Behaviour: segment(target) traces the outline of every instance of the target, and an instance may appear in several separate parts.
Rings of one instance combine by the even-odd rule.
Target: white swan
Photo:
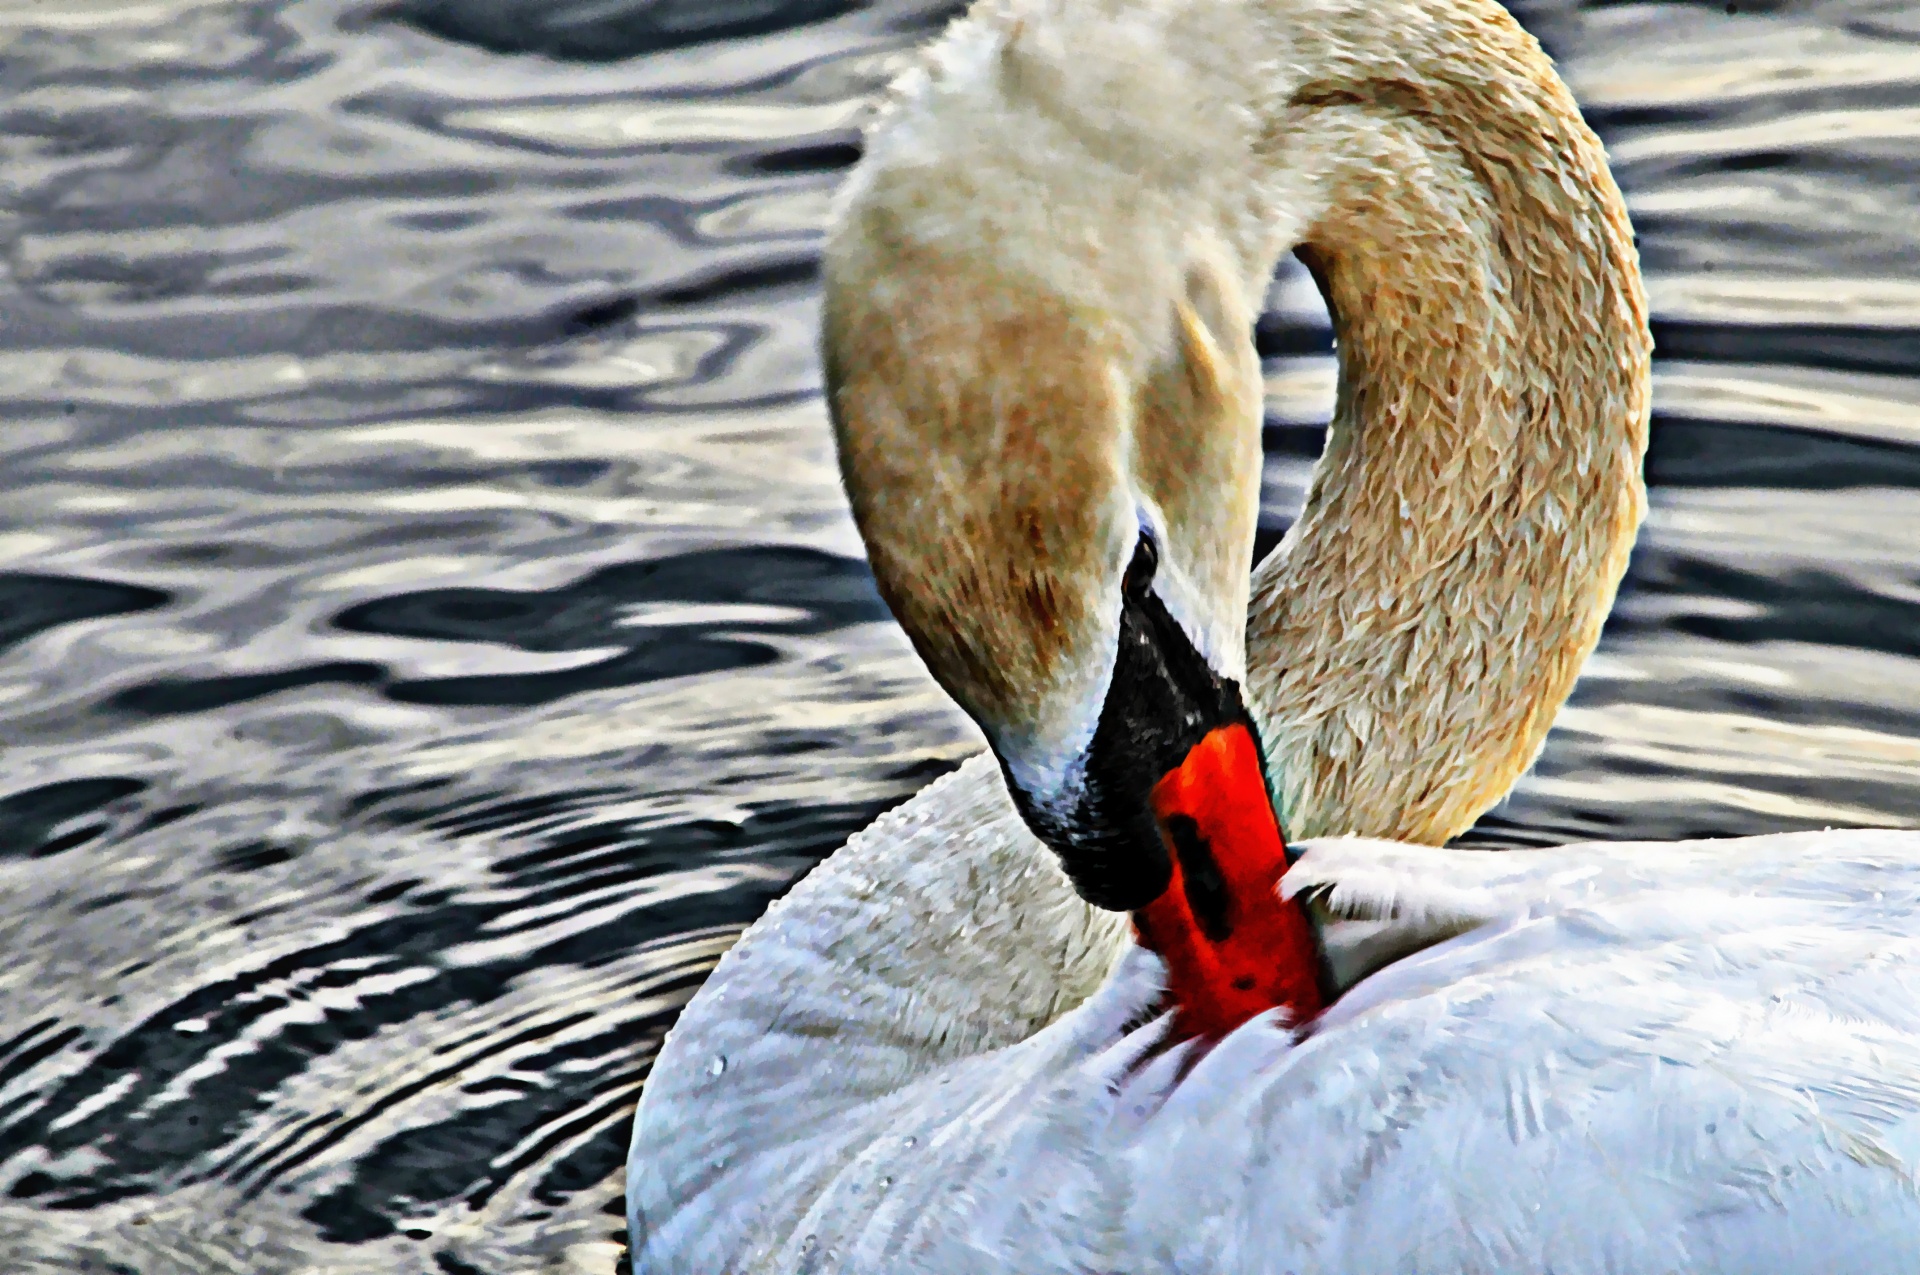
[[[1600,149],[1535,44],[1487,0],[984,0],[901,85],[850,186],[827,256],[826,361],[846,483],[882,589],[923,657],[994,747],[858,835],[756,923],[687,1008],[655,1064],[636,1121],[627,1188],[636,1272],[1747,1272],[1920,1271],[1920,835],[1871,831],[1504,853],[1434,850],[1501,795],[1530,760],[1596,637],[1641,514],[1650,343],[1628,225]],[[1335,421],[1300,523],[1247,584],[1259,464],[1260,375],[1247,330],[1278,254],[1298,246],[1335,309],[1342,377]]]

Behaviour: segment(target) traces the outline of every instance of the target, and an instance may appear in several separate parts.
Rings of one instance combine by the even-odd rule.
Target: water
[[[662,1032],[738,929],[844,836],[979,746],[882,617],[837,490],[812,351],[815,258],[827,197],[854,155],[860,104],[951,7],[907,0],[690,0],[624,5],[434,0],[386,10],[339,0],[48,0],[0,13],[0,452],[0,1266],[10,1272],[610,1273],[620,1258],[619,1173],[631,1108]],[[1604,643],[1535,771],[1475,834],[1498,842],[1743,833],[1834,824],[1920,825],[1920,150],[1920,24],[1899,0],[1888,4],[1527,6],[1612,150],[1641,234],[1660,341],[1650,520]],[[1286,525],[1330,401],[1329,334],[1303,275],[1284,274],[1261,332],[1272,389],[1265,534]]]

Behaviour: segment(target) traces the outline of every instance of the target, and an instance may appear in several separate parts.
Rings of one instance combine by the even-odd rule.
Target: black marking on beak
[[[1166,830],[1180,864],[1184,889],[1190,910],[1205,936],[1212,942],[1221,943],[1230,937],[1233,929],[1232,898],[1210,843],[1201,832],[1198,822],[1188,815],[1176,814],[1165,820]]]
[[[1160,779],[1180,765],[1194,745],[1215,728],[1237,722],[1246,725],[1258,745],[1258,734],[1245,708],[1237,682],[1216,675],[1151,587],[1160,556],[1152,535],[1144,530],[1123,576],[1118,651],[1108,693],[1084,760],[1083,783],[1064,809],[1037,804],[1009,778],[1008,787],[1024,820],[1058,855],[1077,892],[1096,907],[1133,912],[1158,898],[1171,880],[1171,860],[1151,808],[1151,792]],[[1207,889],[1210,856],[1197,874],[1180,846],[1188,889]],[[1210,915],[1200,899],[1193,905],[1196,917]],[[1210,913],[1225,922],[1223,910]]]

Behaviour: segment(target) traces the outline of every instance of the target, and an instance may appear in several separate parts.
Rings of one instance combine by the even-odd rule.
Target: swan
[[[1920,835],[1884,830],[1500,852],[1436,849],[1502,796],[1532,759],[1600,631],[1642,515],[1651,343],[1631,231],[1601,148],[1538,47],[1492,0],[980,0],[894,88],[842,198],[826,251],[823,351],[844,482],[881,591],[925,663],[991,747],[856,835],[752,925],[686,1007],[648,1076],[628,1156],[628,1218],[636,1272],[1907,1272],[1920,1266]],[[1341,378],[1334,423],[1298,523],[1251,577],[1262,387],[1249,332],[1268,278],[1289,249],[1314,270],[1335,317]]]

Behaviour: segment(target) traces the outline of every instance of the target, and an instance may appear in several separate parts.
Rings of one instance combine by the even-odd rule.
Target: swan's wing
[[[1581,843],[1540,850],[1447,850],[1368,838],[1323,838],[1297,844],[1298,861],[1287,873],[1282,892],[1307,902],[1318,919],[1337,988],[1344,992],[1369,974],[1459,934],[1496,922],[1592,906],[1637,895],[1654,894],[1681,908],[1696,895],[1712,899],[1758,894],[1841,905],[1856,904],[1891,914],[1920,903],[1903,868],[1914,854],[1915,833],[1883,830],[1831,830],[1736,839],[1659,842]]]
[[[1909,831],[1865,829],[1791,833],[1766,836],[1672,842],[1590,842],[1527,850],[1445,849],[1360,837],[1321,838],[1296,844],[1299,860],[1286,875],[1287,894],[1320,893],[1339,911],[1355,915],[1406,915],[1477,922],[1507,914],[1519,903],[1530,908],[1571,905],[1639,893],[1705,888],[1723,894],[1766,894],[1844,903],[1882,903],[1887,890],[1906,883],[1920,835]]]
[[[1322,843],[1304,857],[1355,910],[1429,917],[1481,910],[1485,923],[1363,981],[1295,1048],[1229,1039],[1176,1087],[1126,1148],[1134,1170],[1128,1246],[1141,1269],[1221,1272],[1266,1270],[1415,1271],[1736,1271],[1756,1274],[1920,1270],[1920,834],[1829,833],[1659,846],[1595,846],[1474,856],[1373,843]]]
[[[678,1104],[687,1125],[711,1117],[714,1147],[755,1141],[736,1126],[752,1112],[788,1132],[745,1165],[713,1166],[718,1186],[663,1223],[645,1270],[1346,1272],[1744,1272],[1767,1275],[1920,1270],[1920,835],[1835,833],[1722,842],[1478,854],[1357,841],[1314,843],[1294,870],[1353,915],[1454,935],[1361,981],[1300,1041],[1258,1020],[1196,1060],[1195,1049],[1147,1057],[1158,964],[1136,951],[1089,1002],[1025,1039],[917,1069],[881,1049],[784,1030],[769,1034],[755,1068]],[[730,1246],[727,1229],[757,1210],[782,1214],[763,1246]]]

